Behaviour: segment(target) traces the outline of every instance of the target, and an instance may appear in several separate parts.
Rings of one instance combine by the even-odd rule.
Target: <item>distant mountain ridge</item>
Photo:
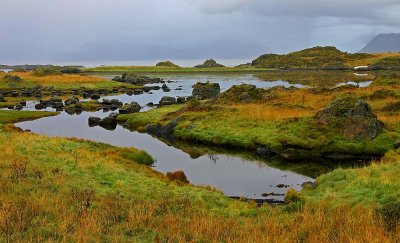
[[[400,52],[400,33],[393,33],[389,34],[380,34],[373,38],[364,48],[360,50],[360,53],[375,53],[396,52]]]

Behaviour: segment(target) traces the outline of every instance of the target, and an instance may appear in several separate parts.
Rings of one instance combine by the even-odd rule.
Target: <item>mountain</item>
[[[378,35],[373,39],[359,52],[363,53],[374,53],[395,52],[400,52],[400,33],[393,33],[391,34],[380,34]]]
[[[83,61],[97,60],[106,61],[120,61],[141,60],[164,59],[200,59],[212,57],[222,59],[229,59],[250,58],[269,51],[269,49],[256,43],[249,41],[227,40],[220,39],[213,42],[205,43],[184,48],[174,48],[162,46],[150,45],[146,45],[128,42],[109,42],[105,43],[97,42],[90,42],[85,44],[78,50],[69,52],[59,53],[56,58],[62,61],[78,60]]]

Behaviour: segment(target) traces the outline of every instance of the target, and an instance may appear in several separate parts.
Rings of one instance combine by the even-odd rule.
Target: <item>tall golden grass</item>
[[[80,83],[91,83],[102,82],[106,81],[105,79],[97,77],[81,75],[77,74],[67,74],[51,75],[40,77],[34,76],[33,77],[32,72],[12,72],[11,75],[16,75],[20,77],[25,80],[30,80],[42,85],[55,84],[55,83],[59,84]],[[6,74],[2,74],[3,76]]]

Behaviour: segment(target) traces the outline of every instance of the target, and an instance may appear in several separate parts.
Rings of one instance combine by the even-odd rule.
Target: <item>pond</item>
[[[15,124],[24,130],[28,129],[33,132],[50,136],[73,137],[92,140],[122,147],[133,147],[145,150],[156,159],[154,169],[163,173],[180,170],[184,171],[190,182],[196,185],[209,185],[223,191],[227,196],[241,196],[256,199],[269,199],[282,200],[284,194],[290,187],[300,191],[302,183],[314,180],[317,176],[333,168],[324,164],[302,163],[290,163],[286,161],[266,161],[259,157],[245,152],[224,150],[205,146],[199,147],[197,153],[192,152],[197,149],[195,145],[190,145],[182,143],[171,145],[163,142],[149,135],[130,131],[119,125],[114,131],[109,131],[99,127],[88,127],[88,120],[89,116],[105,117],[110,113],[101,111],[93,112],[83,112],[78,115],[70,115],[63,111],[61,115]],[[302,84],[291,84],[282,80],[269,82],[258,79],[251,75],[222,76],[204,75],[170,75],[160,77],[171,82],[166,82],[172,91],[164,92],[160,90],[155,90],[150,93],[129,96],[125,94],[103,97],[108,99],[115,98],[125,103],[135,101],[144,107],[148,102],[158,103],[162,96],[186,96],[191,95],[193,84],[198,81],[210,81],[219,83],[223,92],[233,85],[244,83],[257,85],[257,87],[292,86],[302,88]],[[29,101],[24,109],[33,110],[37,101]],[[265,197],[266,193],[273,193],[276,195]]]

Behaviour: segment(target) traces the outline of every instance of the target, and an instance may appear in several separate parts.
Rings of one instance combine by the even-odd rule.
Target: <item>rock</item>
[[[177,103],[176,98],[167,96],[166,96],[162,97],[162,98],[159,103],[161,105],[170,105],[175,104]]]
[[[115,130],[117,126],[117,122],[115,114],[111,113],[110,115],[100,120],[99,125],[103,128],[107,130]]]
[[[45,106],[43,104],[39,103],[40,104],[36,104],[35,107],[36,110],[40,110],[45,109]]]
[[[16,110],[22,110],[23,108],[24,107],[20,104],[17,105],[13,108]]]
[[[164,83],[161,88],[164,92],[170,92],[170,88]]]
[[[98,125],[100,124],[101,119],[98,117],[89,117],[88,122],[89,127],[99,126]]]
[[[364,101],[348,97],[348,98],[335,99],[328,107],[316,114],[316,118],[319,124],[326,126],[328,126],[340,128],[342,135],[350,139],[360,140],[369,139],[374,139],[381,130],[383,125],[372,112],[371,107]]]
[[[119,111],[120,114],[128,114],[138,112],[140,111],[141,107],[137,102],[131,102],[130,104],[126,104],[121,107]]]
[[[178,125],[179,118],[176,118],[169,123],[161,127],[160,132],[160,136],[167,139],[171,140],[173,137],[175,127]]]
[[[275,187],[282,188],[287,188],[290,186],[283,184],[279,184]]]
[[[154,103],[152,102],[150,102],[148,103],[147,104],[148,107],[153,107],[154,105]]]
[[[224,67],[224,65],[220,64],[218,64],[215,60],[211,59],[206,60],[203,64],[201,64],[194,67],[198,68],[203,68],[218,67]]]
[[[178,97],[177,99],[177,103],[185,103],[187,101],[185,97]]]
[[[64,106],[63,103],[64,102],[54,102],[52,106],[55,108],[62,108]]]
[[[79,99],[78,98],[74,96],[75,97],[71,97],[64,102],[65,106],[69,106],[70,105],[79,103]]]
[[[151,135],[156,136],[160,136],[161,125],[159,124],[149,124],[145,126],[147,133],[149,133]]]
[[[2,94],[0,94],[0,102],[5,102],[4,95]]]
[[[192,95],[195,99],[200,100],[208,99],[216,97],[219,93],[220,95],[220,86],[218,83],[214,83],[208,82],[204,83],[198,82],[193,87]]]
[[[99,100],[100,98],[100,96],[96,94],[94,94],[89,97],[93,100]]]

